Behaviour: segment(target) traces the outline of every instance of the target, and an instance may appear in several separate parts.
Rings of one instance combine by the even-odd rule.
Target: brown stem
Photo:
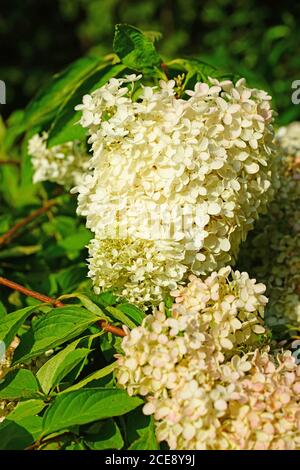
[[[126,335],[125,331],[121,328],[115,326],[108,323],[104,320],[100,320],[98,323],[98,324],[105,332],[109,332],[117,336],[121,337],[125,337]]]
[[[27,296],[32,297],[44,303],[49,303],[53,305],[55,307],[61,307],[65,305],[60,301],[55,299],[31,290],[19,284],[0,276],[0,284],[5,286],[11,289],[13,289]]]
[[[3,245],[7,244],[14,237],[15,237],[17,232],[22,228],[31,222],[36,218],[45,213],[53,206],[57,204],[57,200],[52,199],[54,200],[49,200],[44,206],[36,210],[23,219],[21,220],[14,226],[4,234],[0,237],[0,246]]]
[[[25,448],[25,450],[33,450],[38,449],[39,446],[40,448],[41,442],[37,441],[35,442],[31,445]]]
[[[74,434],[70,432],[66,432],[60,435],[56,436],[47,439],[47,438],[40,440],[38,440],[31,445],[24,449],[27,450],[33,450],[37,449],[42,446],[57,441],[59,445],[59,441],[64,437],[69,436],[74,436]]]
[[[23,294],[34,298],[42,302],[51,304],[55,307],[63,307],[65,304],[58,300],[35,291],[29,289],[19,284],[0,276],[0,285],[3,285],[7,287],[15,290]],[[122,337],[126,336],[125,332],[122,328],[112,325],[108,323],[104,320],[97,321],[97,325],[101,328],[106,332],[110,332],[115,335]]]
[[[16,160],[0,159],[0,165],[5,164],[11,165],[20,166],[20,161]]]
[[[166,76],[167,79],[169,80],[168,68],[166,64],[165,63],[161,63],[161,67]]]

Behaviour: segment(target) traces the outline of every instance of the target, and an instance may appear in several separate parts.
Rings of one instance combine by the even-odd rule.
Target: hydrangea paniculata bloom
[[[145,414],[154,416],[158,442],[166,441],[171,449],[294,449],[300,447],[300,370],[289,352],[279,355],[275,361],[267,352],[256,349],[264,329],[262,325],[262,315],[267,300],[263,294],[265,286],[250,279],[246,273],[232,272],[230,268],[223,268],[217,273],[213,273],[203,281],[192,276],[189,285],[172,293],[176,300],[169,313],[163,305],[145,318],[141,326],[133,329],[122,341],[123,355],[118,355],[118,367],[116,374],[119,385],[127,389],[130,395],[138,394],[145,397],[146,403],[143,410]]]
[[[186,359],[188,354],[196,358],[196,373],[204,372],[211,368],[212,372],[226,358],[230,357],[241,347],[250,347],[256,344],[257,336],[264,333],[263,320],[264,307],[268,300],[263,294],[266,287],[262,284],[256,284],[255,280],[249,279],[247,273],[233,272],[229,266],[211,274],[203,281],[191,275],[189,284],[172,293],[176,300],[172,308],[172,315],[168,317],[163,305],[151,315],[147,315],[143,322],[142,326],[136,328],[123,339],[122,346],[126,356],[119,357],[120,368],[118,375],[119,382],[127,387],[130,394],[137,393],[144,395],[151,391],[164,388],[166,382],[172,384],[175,379],[174,372]],[[170,378],[167,371],[171,373]]]
[[[176,99],[173,80],[160,82],[158,86],[143,86],[140,82],[141,77],[131,76],[127,78],[112,79],[104,86],[83,98],[83,103],[76,108],[82,111],[81,125],[88,129],[92,150],[91,171],[74,190],[78,192],[78,213],[86,217],[88,227],[96,234],[90,248],[90,274],[96,289],[119,288],[126,295],[130,289],[132,300],[144,300],[161,301],[164,292],[185,280],[189,271],[197,275],[207,274],[227,264],[236,257],[239,245],[272,195],[273,165],[276,159],[273,142],[272,113],[269,96],[263,91],[247,88],[243,78],[237,82],[211,80],[211,84],[197,83],[194,90],[186,91],[187,99]],[[109,278],[106,270],[114,268],[115,275]],[[170,259],[174,263],[171,274]],[[131,260],[136,256],[136,264]],[[117,254],[121,249],[123,256]]]
[[[75,185],[79,184],[83,176],[88,171],[90,159],[80,143],[76,142],[69,142],[49,148],[47,146],[47,132],[40,135],[36,134],[29,140],[28,147],[28,152],[32,157],[32,162],[34,170],[33,182],[36,183],[43,181],[50,181],[64,186],[69,189]]]
[[[190,380],[169,391],[160,397],[150,397],[143,410],[147,414],[153,414],[156,424],[156,433],[159,441],[166,441],[171,449],[202,450],[300,450],[300,366],[295,364],[295,360],[288,351],[275,359],[266,351],[262,352],[257,349],[252,353],[245,354],[242,358],[234,356],[231,361],[220,367],[220,375],[218,379],[213,379],[208,375],[204,381]]]
[[[261,352],[257,350],[252,358],[250,371],[237,381],[235,390],[228,404],[227,412],[223,419],[222,436],[228,443],[228,448],[236,449],[263,450],[300,450],[300,365],[296,364],[295,359],[288,350],[274,359],[266,352]]]

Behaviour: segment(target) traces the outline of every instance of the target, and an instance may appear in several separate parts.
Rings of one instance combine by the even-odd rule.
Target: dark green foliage
[[[0,246],[0,275],[42,294],[60,299],[65,305],[58,308],[0,285],[0,339],[8,347],[17,334],[21,342],[14,354],[12,366],[0,385],[0,399],[9,402],[13,409],[0,425],[0,449],[23,449],[27,448],[80,450],[89,449],[158,449],[153,420],[142,413],[143,399],[131,397],[117,386],[114,376],[115,355],[121,352],[121,338],[103,330],[103,320],[119,328],[123,325],[132,328],[141,324],[146,314],[112,292],[94,294],[86,271],[87,248],[91,235],[82,220],[76,216],[76,198],[53,183],[32,185],[33,170],[27,150],[28,140],[35,132],[50,131],[50,146],[76,139],[86,144],[85,132],[77,123],[80,115],[73,108],[80,103],[83,94],[92,92],[111,78],[141,70],[152,85],[161,78],[182,76],[180,95],[197,81],[207,81],[209,76],[232,78],[244,75],[251,79],[251,85],[268,83],[275,93],[279,107],[287,110],[282,120],[296,116],[298,111],[288,105],[287,77],[291,78],[299,63],[297,54],[287,53],[286,46],[295,47],[297,35],[293,35],[294,17],[283,8],[275,11],[276,24],[264,24],[270,8],[252,0],[245,1],[248,11],[236,10],[228,0],[204,1],[201,9],[195,0],[167,2],[156,1],[134,2],[68,0],[51,1],[51,8],[61,10],[70,23],[77,25],[72,34],[81,44],[86,37],[88,47],[98,40],[103,43],[93,54],[76,61],[41,87],[40,80],[32,87],[41,90],[24,110],[13,113],[8,120],[6,128],[0,121],[0,157],[15,159],[15,165],[0,165],[0,237],[18,222],[52,198],[56,203],[48,211],[25,226],[6,244]],[[129,19],[138,26],[151,31],[145,32],[126,24],[117,26],[114,44],[115,53],[103,58],[99,51],[111,52],[111,24],[118,17]],[[194,53],[198,58],[169,60],[168,56],[176,51]],[[166,34],[158,54],[156,46],[156,29],[163,29]],[[66,46],[62,60],[64,66],[73,58]],[[29,90],[23,88],[20,101],[16,98],[12,103],[20,105]],[[32,8],[30,0],[25,7],[18,1],[20,8]],[[17,19],[10,16],[9,29]],[[42,21],[45,35],[50,33]],[[25,68],[19,76],[24,80]],[[0,20],[0,35],[4,27]],[[214,67],[222,65],[224,72]],[[82,23],[78,19],[84,11]],[[29,50],[28,61],[33,60]],[[46,8],[43,14],[48,21]],[[168,298],[167,309],[172,304]]]
[[[254,84],[270,88],[280,112],[280,120],[283,124],[300,118],[300,108],[291,104],[291,81],[299,79],[300,61],[300,37],[298,31],[298,26],[300,19],[300,3],[293,0],[282,2],[251,0],[201,0],[175,0],[171,1],[155,0],[53,0],[34,1],[3,0],[1,5],[5,14],[0,22],[1,53],[0,78],[6,81],[8,89],[8,104],[2,109],[6,116],[14,109],[22,107],[39,87],[48,80],[49,75],[66,66],[73,60],[88,52],[92,55],[110,53],[115,23],[129,23],[140,29],[149,31],[148,38],[158,38],[157,34],[153,35],[152,31],[159,31],[163,34],[160,50],[163,57],[170,57],[178,55],[191,55],[207,61],[218,67],[228,68],[237,74],[244,75]]]

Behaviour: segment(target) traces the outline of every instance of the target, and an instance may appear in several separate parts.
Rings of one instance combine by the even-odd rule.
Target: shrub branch
[[[13,226],[13,227],[0,237],[0,246],[2,246],[10,242],[12,238],[14,238],[19,231],[25,226],[32,222],[33,220],[41,215],[45,214],[48,211],[58,202],[57,199],[52,199],[54,200],[50,200],[42,207],[41,207],[30,214],[21,220]]]
[[[110,324],[104,320],[100,320],[97,324],[98,324],[100,328],[104,330],[105,332],[109,332],[117,336],[123,337],[127,335],[123,329]]]
[[[0,284],[17,291],[25,295],[36,299],[44,303],[49,303],[55,307],[61,307],[65,305],[60,301],[45,295],[29,289],[19,284],[0,276]]]
[[[6,164],[11,165],[20,166],[20,161],[16,160],[2,159],[0,159],[0,165],[4,165]]]
[[[44,303],[48,303],[56,307],[62,307],[66,305],[59,300],[58,300],[27,288],[19,284],[0,276],[0,284],[9,288],[17,291],[25,295],[36,299]],[[104,320],[97,321],[98,326],[106,332],[109,332],[117,336],[122,337],[126,336],[125,332],[122,328],[112,325]]]

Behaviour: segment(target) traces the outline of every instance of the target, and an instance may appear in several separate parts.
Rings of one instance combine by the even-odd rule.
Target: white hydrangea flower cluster
[[[175,81],[161,82],[158,87],[143,86],[140,81],[141,75],[118,79],[111,79],[106,85],[83,98],[83,103],[75,108],[82,111],[81,125],[88,130],[93,153],[90,172],[75,189],[78,193],[78,213],[87,218],[87,226],[96,234],[90,248],[90,275],[97,290],[111,288],[124,289],[122,293],[132,292],[131,301],[160,301],[166,291],[183,282],[190,271],[197,275],[207,274],[229,263],[236,255],[240,244],[273,193],[272,182],[276,151],[273,144],[272,113],[269,96],[263,91],[248,88],[243,79],[234,84],[230,81],[221,82],[211,79],[211,84],[197,83],[194,90],[186,92],[188,99],[177,99],[174,89]],[[113,268],[116,274],[111,278],[106,274]]]
[[[266,281],[270,302],[266,313],[267,321],[272,325],[288,321],[296,324],[300,324],[300,182],[300,122],[295,122],[284,128],[280,128],[276,136],[280,146],[282,156],[280,174],[281,185],[274,199],[269,207],[268,214],[260,219],[255,230],[242,249],[240,258],[242,266],[261,280]]]
[[[222,438],[228,441],[228,448],[254,450],[300,450],[300,365],[297,365],[289,350],[278,356],[275,361],[267,352],[261,352],[257,350],[251,362],[252,369],[236,382],[236,390],[231,396],[226,414],[223,419]]]
[[[153,414],[156,422],[156,433],[159,441],[166,441],[171,449],[198,450],[300,450],[300,367],[289,352],[280,355],[274,360],[266,351],[262,352],[257,349],[254,353],[245,354],[242,358],[234,356],[231,361],[220,367],[220,377],[214,380],[208,375],[205,381],[189,380],[158,398],[154,395],[144,407],[144,414]]]
[[[217,351],[230,350],[241,345],[246,347],[255,342],[257,335],[265,332],[263,325],[264,308],[268,300],[263,294],[266,288],[264,284],[258,283],[253,279],[249,279],[247,272],[233,271],[229,266],[213,273],[203,281],[193,275],[189,278],[191,282],[185,287],[181,287],[171,293],[175,298],[175,303],[173,307],[173,315],[180,318],[186,315],[190,318],[195,317],[200,324],[195,325],[197,331],[204,331],[212,336]]]
[[[117,382],[131,394],[145,396],[146,402],[143,410],[145,414],[154,416],[158,441],[166,441],[171,449],[289,449],[300,448],[300,370],[290,352],[283,353],[275,360],[269,355],[268,350],[255,349],[263,338],[262,314],[267,301],[263,294],[265,286],[257,283],[245,273],[234,272],[229,268],[222,268],[218,273],[214,273],[203,281],[193,276],[188,286],[172,293],[176,300],[170,313],[163,304],[143,321],[142,325],[130,331],[121,343],[125,355],[118,355]]]
[[[36,183],[44,181],[50,181],[64,186],[69,189],[74,186],[80,183],[83,175],[87,173],[89,168],[90,159],[85,150],[83,150],[82,145],[78,142],[69,142],[49,148],[47,148],[48,133],[43,133],[42,135],[36,134],[28,141],[28,152],[32,157],[32,162],[34,170],[33,182]]]
[[[95,292],[99,294],[101,289],[105,289],[118,286],[122,287],[122,295],[126,297],[130,302],[139,304],[143,308],[153,299],[161,299],[162,296],[166,289],[173,289],[177,287],[177,282],[184,277],[187,267],[182,263],[183,255],[179,245],[174,246],[166,242],[157,243],[150,240],[140,239],[100,239],[96,238],[91,241],[89,248],[89,276],[93,279]]]

